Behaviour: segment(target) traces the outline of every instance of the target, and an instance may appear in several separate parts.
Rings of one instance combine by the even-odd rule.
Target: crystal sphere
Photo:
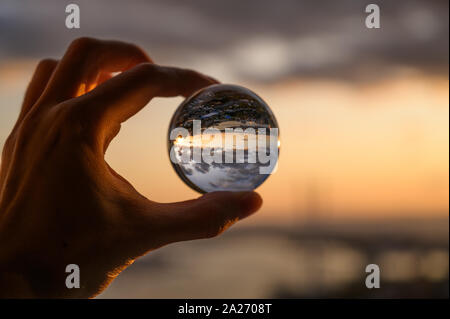
[[[172,165],[180,178],[191,188],[201,193],[217,191],[248,191],[256,188],[263,183],[276,168],[279,152],[279,138],[278,125],[274,115],[266,103],[253,92],[246,88],[236,85],[219,84],[209,86],[198,91],[182,102],[175,112],[169,125],[168,142],[169,155]]]

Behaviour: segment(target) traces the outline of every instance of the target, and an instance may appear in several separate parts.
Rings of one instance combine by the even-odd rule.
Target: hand
[[[118,134],[121,124],[140,110],[154,97],[188,96],[198,89],[218,82],[194,71],[157,65],[140,49],[134,45],[118,42],[81,38],[72,42],[61,61],[47,60],[40,62],[26,92],[19,118],[4,146],[0,174],[0,297],[91,297],[101,292],[117,275],[137,258],[152,250],[172,242],[213,237],[219,234],[235,222],[250,215],[260,207],[262,200],[255,192],[223,192],[211,193],[190,201],[167,204],[156,203],[139,194],[127,180],[114,171],[104,160],[104,154],[111,140]],[[80,267],[81,289],[68,289],[65,285],[65,266],[73,263]],[[110,75],[114,72],[123,72],[114,77]]]

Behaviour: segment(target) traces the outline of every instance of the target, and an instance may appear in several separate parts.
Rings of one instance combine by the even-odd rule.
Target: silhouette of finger
[[[154,97],[169,97],[181,95],[187,97],[202,87],[217,83],[208,77],[192,70],[160,66],[153,64],[143,63],[110,79],[79,99],[83,101],[80,111],[82,115],[97,119],[100,123],[108,123],[108,127],[112,130],[117,130],[116,126],[123,122],[135,114],[141,109]],[[105,125],[98,125],[103,129]]]
[[[262,206],[262,199],[256,192],[215,192],[204,195],[197,199],[184,202],[165,204],[158,204],[162,213],[158,216],[162,221],[161,229],[167,243],[188,240],[213,237],[218,235],[224,231],[236,222],[243,219],[257,211]]]
[[[68,99],[75,97],[81,92],[88,92],[89,86],[98,75],[103,72],[119,72],[127,70],[140,63],[152,61],[140,48],[132,44],[115,41],[107,41],[88,38],[80,38],[73,41],[58,65],[43,95],[42,100],[43,103],[56,104]]]
[[[58,60],[48,59],[44,59],[38,63],[32,78],[28,86],[26,91],[18,121],[19,122],[21,121],[32,107],[42,94],[50,78],[58,63]]]

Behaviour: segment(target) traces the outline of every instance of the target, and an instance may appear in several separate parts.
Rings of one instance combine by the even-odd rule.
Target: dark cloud
[[[66,2],[57,0],[27,1],[3,0],[0,4],[0,59],[27,57],[36,58],[61,55],[70,40],[78,36],[85,35],[126,40],[138,43],[163,61],[177,60],[198,54],[209,54],[228,61],[228,66],[241,75],[257,80],[276,80],[282,77],[297,75],[313,77],[350,77],[363,74],[367,69],[380,73],[387,72],[394,66],[410,67],[425,72],[448,74],[448,1],[421,1],[415,0],[377,1],[381,8],[381,30],[367,30],[364,25],[364,3],[350,0],[301,1],[297,0],[273,1],[246,0],[209,1],[205,0],[187,1],[144,1],[138,0],[128,1],[106,0],[95,1],[81,0],[77,1],[81,8],[81,30],[67,30],[64,26]],[[266,61],[281,66],[266,70],[250,63],[250,69],[246,69],[246,58],[252,63],[251,47],[255,42],[254,50],[275,50],[284,61]],[[241,48],[245,54],[232,55]],[[276,39],[275,43],[263,39]]]

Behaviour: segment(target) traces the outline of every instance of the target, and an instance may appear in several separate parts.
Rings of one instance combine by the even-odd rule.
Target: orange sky
[[[397,79],[371,86],[354,87],[347,84],[318,82],[307,83],[296,81],[271,87],[245,84],[260,94],[272,108],[280,124],[281,144],[280,164],[277,172],[258,189],[265,200],[263,215],[301,215],[312,205],[321,211],[330,211],[340,215],[352,215],[361,213],[372,215],[448,214],[448,148],[449,136],[448,81],[444,79],[426,79],[415,77]],[[107,158],[112,165],[125,175],[146,195],[158,201],[172,201],[186,199],[196,195],[181,182],[173,171],[167,157],[164,138],[168,121],[181,99],[163,100],[154,100],[145,111],[123,126],[121,134],[108,151]],[[130,154],[139,154],[130,160]],[[152,183],[153,178],[160,182]]]
[[[295,79],[274,85],[258,85],[250,83],[237,83],[250,88],[260,95],[271,107],[280,125],[281,143],[280,163],[277,171],[258,190],[264,198],[264,205],[256,220],[263,221],[272,218],[283,220],[304,216],[311,210],[319,215],[336,219],[350,217],[448,216],[449,198],[449,99],[447,78],[424,77],[413,73],[405,73],[385,81],[362,85],[345,82],[307,81]],[[106,157],[110,165],[135,185],[137,189],[152,200],[166,202],[189,199],[198,195],[187,187],[177,176],[170,164],[166,148],[166,137],[169,120],[182,98],[168,99],[155,99],[144,110],[124,124],[120,133],[111,145]],[[32,68],[27,64],[19,66],[12,64],[0,69],[0,119],[0,145],[2,145],[15,120],[23,93]]]

